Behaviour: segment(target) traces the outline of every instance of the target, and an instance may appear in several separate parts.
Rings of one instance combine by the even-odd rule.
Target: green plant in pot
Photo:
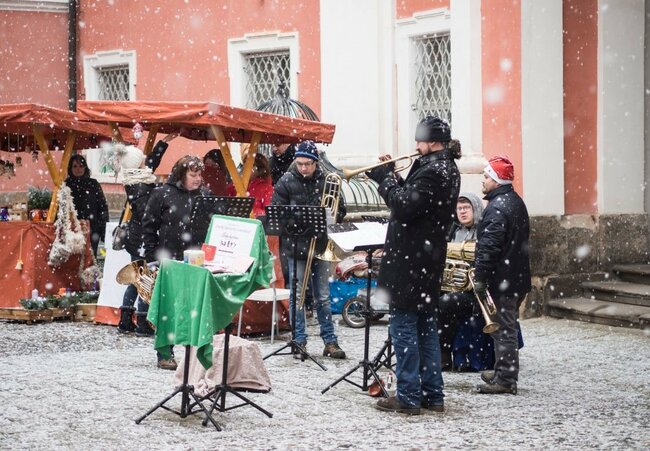
[[[52,192],[48,187],[39,188],[41,187],[30,186],[28,189],[28,197],[27,206],[30,213],[30,218],[35,221],[47,219],[47,214],[52,198]]]

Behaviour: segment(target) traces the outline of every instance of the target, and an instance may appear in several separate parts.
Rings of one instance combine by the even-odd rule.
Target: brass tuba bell
[[[150,303],[157,275],[157,270],[151,270],[144,260],[137,260],[128,264],[121,269],[119,271],[116,276],[116,280],[119,284],[126,285],[134,285],[139,295],[145,303],[149,304]]]

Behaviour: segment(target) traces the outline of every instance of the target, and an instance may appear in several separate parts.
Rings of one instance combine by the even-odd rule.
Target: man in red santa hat
[[[475,292],[482,299],[486,299],[488,290],[491,295],[498,311],[493,319],[500,324],[500,328],[492,334],[495,351],[495,365],[494,370],[482,372],[481,377],[484,383],[477,386],[478,393],[487,394],[516,394],[519,368],[517,327],[519,306],[531,288],[531,280],[529,256],[529,217],[526,206],[521,198],[513,189],[514,169],[510,160],[504,156],[496,156],[491,158],[484,170],[483,192],[488,203],[484,211],[477,235],[475,270]]]

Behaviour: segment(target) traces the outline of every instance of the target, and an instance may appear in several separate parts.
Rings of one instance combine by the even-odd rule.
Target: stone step
[[[615,303],[579,297],[577,298],[568,298],[552,299],[546,302],[546,313],[550,316],[619,327],[628,327],[645,329],[650,327],[650,307]]]
[[[588,298],[594,298],[598,300],[650,307],[650,285],[641,284],[621,281],[609,281],[605,282],[585,282],[581,284],[584,292],[584,296]]]
[[[614,274],[620,279],[627,282],[650,285],[650,265],[642,264],[621,264],[613,267]]]

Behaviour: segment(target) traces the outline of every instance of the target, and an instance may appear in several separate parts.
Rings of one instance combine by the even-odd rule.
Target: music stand
[[[371,283],[373,270],[372,265],[372,253],[376,250],[384,248],[384,243],[380,244],[372,244],[356,246],[351,250],[356,251],[366,251],[367,275],[366,294],[365,307],[361,314],[365,319],[364,334],[364,352],[363,359],[354,367],[321,391],[321,395],[325,393],[340,382],[345,381],[359,388],[363,391],[368,391],[368,381],[371,375],[381,389],[383,396],[387,398],[389,396],[376,371],[382,365],[377,363],[378,357],[375,357],[372,362],[369,359],[369,340],[371,319],[374,313],[370,304],[371,290]],[[347,378],[356,371],[363,368],[363,380],[361,384]],[[383,356],[384,347],[378,356]]]
[[[202,196],[194,198],[194,204],[192,210],[190,229],[192,246],[199,246],[206,238],[212,216],[217,215],[231,216],[249,218],[256,198],[248,197],[214,196]]]
[[[292,242],[293,254],[293,276],[291,282],[291,291],[293,295],[293,302],[291,302],[291,339],[282,347],[263,358],[263,360],[275,355],[294,355],[299,351],[302,363],[308,358],[318,365],[322,370],[327,371],[326,367],[312,357],[303,346],[295,341],[295,332],[297,293],[297,272],[298,238],[304,238],[311,239],[327,232],[326,211],[325,207],[315,206],[285,205],[266,206],[267,234],[290,238]],[[285,348],[289,348],[289,352],[281,353]]]

